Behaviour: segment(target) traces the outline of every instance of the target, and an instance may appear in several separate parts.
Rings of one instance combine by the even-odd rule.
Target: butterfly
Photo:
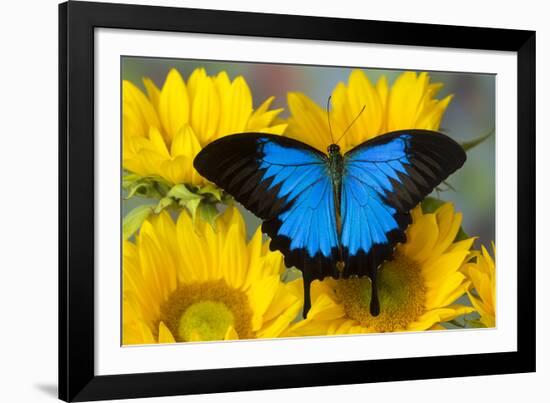
[[[287,137],[261,133],[240,133],[221,138],[205,146],[194,160],[194,166],[200,174],[225,190],[250,211],[263,220],[261,230],[271,238],[270,249],[282,251],[286,267],[297,267],[303,273],[304,287],[304,318],[311,305],[309,291],[312,280],[328,277],[344,278],[369,276],[371,283],[370,314],[376,316],[380,311],[377,282],[377,274],[383,262],[391,257],[395,246],[406,240],[405,231],[411,221],[410,210],[426,197],[434,188],[465,163],[466,155],[461,146],[448,136],[437,132],[424,130],[402,130],[381,135],[360,144],[343,154],[337,143],[330,144],[324,153],[302,142]]]

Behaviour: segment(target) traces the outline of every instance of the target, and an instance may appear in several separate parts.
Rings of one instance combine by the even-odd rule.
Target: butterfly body
[[[336,144],[332,144],[327,147],[328,158],[328,162],[327,164],[332,182],[333,195],[335,207],[336,228],[339,240],[341,233],[341,221],[340,208],[341,188],[344,166],[343,157],[340,151],[340,147]],[[340,261],[342,261],[342,256],[341,249],[339,246],[339,253]]]
[[[325,154],[308,145],[288,137],[259,133],[242,133],[224,137],[206,146],[195,159],[194,164],[199,173],[225,190],[262,220],[262,231],[271,237],[270,249],[282,251],[287,268],[294,266],[302,271],[304,282],[304,317],[310,307],[309,286],[313,280],[327,277],[342,278],[369,276],[372,287],[370,306],[371,315],[376,316],[380,310],[377,293],[377,274],[383,261],[390,258],[397,243],[406,241],[405,231],[411,220],[409,211],[465,161],[465,153],[457,143],[441,133],[421,130],[410,130],[389,133],[364,142],[343,154],[337,144],[330,144]]]

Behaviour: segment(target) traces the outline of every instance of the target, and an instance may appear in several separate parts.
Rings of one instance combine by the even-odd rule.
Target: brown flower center
[[[393,260],[385,263],[378,274],[378,283],[380,306],[380,314],[374,318],[370,313],[371,282],[369,278],[337,279],[335,292],[341,302],[348,317],[357,321],[360,325],[368,327],[376,332],[387,332],[403,330],[425,312],[424,308],[426,289],[421,271],[417,263],[400,254],[396,254]]]

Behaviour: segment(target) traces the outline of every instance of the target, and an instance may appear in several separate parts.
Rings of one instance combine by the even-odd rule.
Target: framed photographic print
[[[78,401],[525,372],[535,371],[535,151],[535,32],[527,31],[99,3],[71,2],[60,4],[60,299],[59,398]]]

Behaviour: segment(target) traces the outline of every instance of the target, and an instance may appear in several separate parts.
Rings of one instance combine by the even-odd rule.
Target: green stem
[[[461,145],[464,150],[464,151],[468,151],[473,148],[485,141],[495,133],[495,129],[493,128],[487,133],[476,139],[466,142],[462,143]]]

